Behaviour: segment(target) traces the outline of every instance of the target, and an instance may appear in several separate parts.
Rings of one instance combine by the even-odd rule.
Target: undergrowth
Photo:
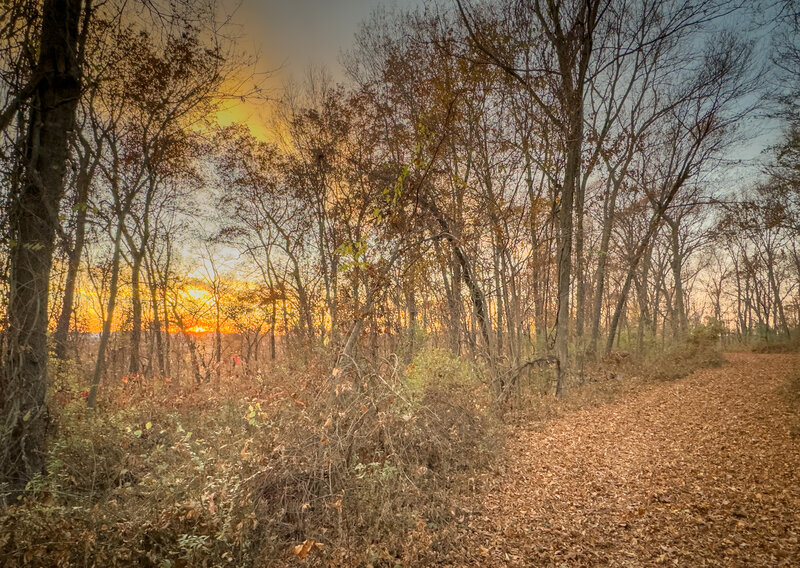
[[[118,385],[105,388],[98,409],[87,411],[80,379],[72,366],[62,368],[49,396],[52,421],[47,471],[31,482],[26,498],[0,512],[0,555],[8,566],[285,566],[295,564],[327,566],[401,566],[426,564],[430,553],[443,547],[453,520],[462,514],[456,505],[474,486],[475,474],[490,463],[505,436],[483,368],[440,349],[422,350],[406,368],[394,357],[369,366],[354,362],[334,368],[327,353],[263,369],[239,368],[236,373],[199,386],[133,377]],[[646,388],[652,381],[674,379],[722,362],[715,328],[703,326],[661,354],[639,357],[617,353],[584,369],[562,400],[551,395],[553,369],[538,369],[504,408],[504,423],[536,427],[571,410],[608,403]]]
[[[643,353],[613,352],[597,361],[584,361],[581,370],[569,379],[566,397],[558,398],[554,396],[554,371],[549,369],[532,372],[517,398],[510,406],[506,421],[529,428],[542,428],[548,422],[574,410],[612,403],[646,389],[655,381],[677,380],[701,369],[718,367],[725,361],[719,342],[722,329],[719,324],[697,326],[688,332],[685,337],[662,350]]]
[[[269,373],[243,372],[198,387],[137,379],[106,390],[98,410],[87,411],[75,378],[59,381],[50,403],[53,422],[47,472],[32,481],[26,498],[0,512],[0,555],[9,566],[193,566],[358,565],[389,566],[413,564],[431,539],[430,531],[451,516],[451,499],[464,475],[490,460],[495,426],[489,391],[475,368],[441,351],[423,351],[406,371],[393,358],[368,369],[354,364],[333,370],[323,356],[304,362],[302,370],[288,366],[272,368]]]
[[[800,329],[796,329],[790,336],[783,336],[776,338],[772,338],[768,341],[762,338],[760,338],[753,343],[751,347],[752,351],[758,353],[796,353],[800,352]]]
[[[676,342],[664,350],[631,361],[632,370],[643,376],[660,380],[675,380],[686,376],[699,369],[718,367],[724,363],[725,359],[719,343],[723,328],[718,322],[694,327],[682,340]]]

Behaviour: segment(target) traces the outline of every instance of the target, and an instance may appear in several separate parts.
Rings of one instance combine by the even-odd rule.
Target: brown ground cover
[[[800,374],[800,356],[733,354],[723,368],[699,371],[681,380],[663,383],[614,404],[573,412],[550,423],[543,431],[517,429],[508,444],[506,458],[479,482],[478,502],[457,513],[458,525],[441,555],[430,563],[461,566],[742,566],[800,566],[800,440],[797,428],[797,398],[791,398],[790,380]]]

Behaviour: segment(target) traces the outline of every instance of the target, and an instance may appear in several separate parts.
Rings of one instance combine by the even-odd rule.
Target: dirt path
[[[549,425],[543,432],[521,431],[510,441],[506,463],[494,479],[488,481],[481,514],[463,519],[463,533],[449,559],[455,565],[494,566],[742,566],[800,566],[800,439],[790,431],[794,420],[782,395],[788,374],[800,370],[799,356],[735,354],[723,368],[699,372],[680,381],[666,383],[619,403],[574,413]]]

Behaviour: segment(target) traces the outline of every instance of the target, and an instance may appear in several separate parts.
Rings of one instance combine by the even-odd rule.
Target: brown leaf
[[[297,557],[301,559],[305,559],[309,555],[310,551],[314,548],[316,540],[312,539],[307,539],[301,544],[294,546],[294,553]]]

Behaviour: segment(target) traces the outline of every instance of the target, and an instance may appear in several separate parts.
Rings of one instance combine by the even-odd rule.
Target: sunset
[[[0,7],[0,567],[498,567],[800,567],[800,1],[786,0],[7,0]]]

